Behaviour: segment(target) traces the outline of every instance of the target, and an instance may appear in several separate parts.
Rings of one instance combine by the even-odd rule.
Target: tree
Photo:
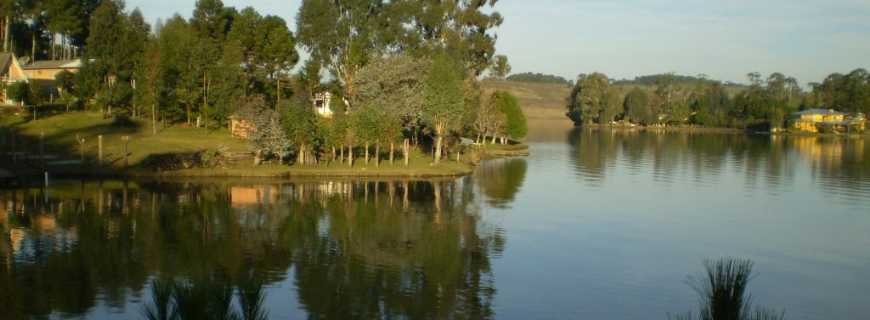
[[[635,86],[626,96],[624,102],[624,110],[627,118],[632,122],[638,123],[646,125],[652,124],[657,121],[657,116],[653,109],[646,91]]]
[[[728,117],[732,107],[731,100],[722,84],[718,82],[710,84],[704,84],[698,89],[697,96],[693,102],[692,108],[695,113],[693,122],[698,124],[710,127],[720,127],[729,126]]]
[[[504,55],[495,56],[495,61],[492,67],[492,74],[496,77],[504,80],[511,71],[511,67],[508,61],[508,57]]]
[[[313,150],[315,146],[320,138],[317,129],[317,117],[305,98],[297,98],[295,101],[287,102],[285,106],[286,110],[284,121],[284,127],[287,136],[290,140],[297,148],[297,159],[296,163],[302,165],[313,162],[316,158],[307,156],[309,150]]]
[[[390,9],[396,15],[389,18],[394,19],[393,27],[400,30],[389,30],[391,38],[398,38],[400,47],[412,52],[420,52],[430,55],[434,52],[443,51],[448,53],[461,65],[467,76],[476,77],[491,66],[495,50],[496,36],[491,31],[503,23],[503,17],[493,9],[498,1],[427,1],[401,0],[390,2]],[[402,28],[402,26],[411,26],[411,28]]]
[[[504,114],[499,109],[494,92],[494,94],[483,98],[485,99],[479,105],[476,111],[477,113],[473,125],[474,128],[477,132],[477,137],[476,141],[479,143],[485,143],[487,135],[493,137],[493,142],[495,142],[495,137],[503,131],[506,120]]]
[[[616,120],[616,118],[624,113],[624,107],[623,102],[624,102],[621,91],[616,87],[610,86],[605,94],[604,101],[598,117],[600,124],[608,124]]]
[[[353,82],[359,70],[368,63],[369,58],[385,47],[378,39],[378,29],[383,18],[381,14],[383,7],[381,0],[353,0],[343,1],[321,0],[304,0],[297,15],[297,29],[299,42],[306,48],[313,59],[317,59],[321,65],[327,67],[334,77],[341,82],[344,97],[352,98],[354,94]]]
[[[365,105],[370,107],[365,110],[376,111],[380,116],[382,133],[378,142],[390,143],[390,154],[393,154],[395,141],[400,139],[402,131],[413,132],[415,127],[419,124],[423,105],[423,94],[427,75],[432,63],[426,58],[416,58],[403,54],[388,57],[376,58],[368,65],[362,68],[354,82],[357,93],[353,101],[354,105]],[[406,139],[403,143],[403,152],[407,164],[410,144]]]
[[[286,24],[284,20],[276,16],[266,16],[260,24],[260,32],[264,33],[264,38],[257,54],[257,59],[269,78],[275,85],[275,98],[276,102],[280,102],[282,94],[282,78],[295,66],[299,59],[298,53],[295,48],[295,39]]]
[[[459,122],[463,115],[464,101],[462,87],[463,76],[461,67],[448,55],[441,53],[434,57],[431,69],[426,79],[424,87],[422,116],[425,123],[434,130],[435,140],[435,147],[434,160],[436,164],[440,162],[444,138],[449,131],[454,130],[460,126]]]
[[[600,111],[605,108],[607,101],[607,93],[609,89],[609,80],[606,75],[599,73],[593,73],[588,75],[580,75],[569,99],[569,116],[576,124],[591,124],[599,120]]]
[[[22,107],[29,102],[30,96],[30,85],[26,82],[20,81],[7,85],[6,89],[8,97],[12,100],[18,102],[20,107]]]
[[[516,98],[508,92],[502,91],[496,91],[491,96],[490,101],[495,107],[495,111],[501,115],[496,119],[503,119],[503,131],[506,136],[512,139],[520,139],[524,138],[528,131],[526,118]]]
[[[241,101],[242,107],[235,113],[238,118],[250,122],[254,129],[250,134],[248,139],[256,151],[258,162],[261,156],[277,156],[281,162],[292,146],[285,127],[286,122],[282,120],[281,116],[275,112],[272,108],[268,108],[264,97],[260,96],[254,96]]]

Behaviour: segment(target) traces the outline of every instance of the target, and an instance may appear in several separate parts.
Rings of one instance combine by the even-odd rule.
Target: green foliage
[[[618,87],[610,87],[605,94],[604,101],[602,108],[599,112],[598,121],[605,124],[615,121],[617,117],[621,116],[624,112],[624,100],[621,92]]]
[[[508,57],[504,55],[495,56],[494,62],[491,68],[491,74],[496,77],[502,79],[506,78],[511,71],[511,67],[508,61]]]
[[[288,154],[293,142],[291,141],[288,126],[290,121],[295,120],[294,118],[284,119],[276,112],[268,106],[263,96],[255,96],[242,101],[242,106],[234,115],[242,120],[249,121],[255,130],[247,137],[254,149],[259,151],[266,155],[271,155],[282,157]]]
[[[312,145],[316,143],[319,138],[317,122],[317,117],[311,107],[307,104],[301,103],[298,100],[293,102],[288,102],[281,107],[287,109],[283,120],[285,131],[292,144],[299,145]]]
[[[492,94],[491,101],[495,104],[498,111],[503,115],[504,123],[503,128],[506,135],[513,139],[520,139],[524,138],[528,131],[526,118],[516,98],[510,93],[502,91],[497,91]]]
[[[822,83],[812,84],[813,89],[814,101],[805,105],[806,108],[831,108],[845,112],[862,113],[866,115],[870,114],[870,74],[864,69],[857,69],[845,75],[837,73],[829,75]]]
[[[598,121],[601,111],[606,108],[610,82],[606,75],[599,73],[594,73],[587,75],[581,75],[578,80],[569,98],[569,114],[573,121],[578,124],[591,124]]]
[[[399,138],[403,129],[411,130],[420,123],[424,100],[424,90],[431,63],[427,58],[416,58],[406,55],[397,55],[384,58],[376,58],[368,65],[360,70],[353,84],[357,92],[354,98],[353,104],[361,107],[369,112],[375,112],[380,118],[381,133],[378,140],[383,141],[391,141]],[[355,114],[358,110],[352,110]]]
[[[23,105],[29,104],[31,95],[30,85],[26,82],[20,81],[7,85],[7,92],[8,98]]]
[[[463,77],[460,66],[452,58],[445,54],[438,54],[434,57],[430,72],[424,81],[422,118],[425,123],[435,130],[437,135],[444,135],[447,131],[457,129],[460,125],[459,121],[462,117],[464,112]]]
[[[657,121],[657,115],[654,111],[647,92],[639,88],[633,88],[626,96],[624,103],[624,108],[627,119],[632,122],[646,125],[653,124]]]

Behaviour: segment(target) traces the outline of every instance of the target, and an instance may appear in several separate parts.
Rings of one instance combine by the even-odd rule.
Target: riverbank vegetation
[[[221,132],[235,122],[245,124],[248,129],[238,135],[247,136],[257,164],[269,161],[299,165],[313,165],[338,162],[352,169],[356,161],[379,163],[399,159],[408,167],[413,154],[430,154],[435,166],[447,159],[458,161],[471,153],[471,142],[504,144],[522,139],[526,132],[525,118],[514,97],[505,92],[483,92],[478,79],[487,72],[503,76],[511,71],[506,56],[495,56],[495,30],[504,19],[494,8],[495,2],[464,2],[454,5],[423,2],[392,2],[384,5],[379,1],[336,2],[321,0],[303,0],[294,33],[280,17],[260,14],[255,9],[226,7],[220,0],[199,0],[189,20],[177,15],[150,26],[137,9],[129,12],[121,1],[105,0],[83,9],[66,3],[85,23],[70,43],[61,43],[66,58],[81,57],[82,67],[78,73],[60,72],[55,82],[62,96],[52,102],[73,110],[95,112],[112,124],[133,123],[137,134],[163,135],[175,128],[202,130],[204,136],[227,139]],[[48,35],[65,33],[35,24],[26,28],[13,28],[3,42],[11,42],[12,51],[23,54],[18,42],[28,33],[39,40],[30,44],[33,59],[60,57]],[[46,96],[14,94],[22,106],[27,106],[32,118],[49,103]],[[34,4],[33,9],[49,26],[62,17],[49,14],[57,9]],[[94,140],[95,136],[80,135],[74,140],[68,132],[67,141]],[[20,24],[27,16],[15,15],[5,19]],[[301,64],[298,48],[307,51],[308,60]],[[10,132],[31,132],[28,128],[10,127]],[[329,114],[318,114],[316,108],[327,109]],[[144,159],[152,154],[137,154]]]
[[[568,99],[568,117],[579,125],[600,124],[604,125],[625,124],[660,127],[694,126],[765,130],[777,130],[785,128],[792,113],[802,110],[819,108],[835,110],[859,117],[870,112],[870,73],[863,69],[858,69],[847,74],[832,74],[819,83],[809,83],[809,91],[800,86],[797,79],[776,72],[766,77],[754,72],[748,75],[749,85],[739,85],[698,77],[689,77],[670,74],[643,77],[635,81],[613,81],[602,73],[581,74]]]

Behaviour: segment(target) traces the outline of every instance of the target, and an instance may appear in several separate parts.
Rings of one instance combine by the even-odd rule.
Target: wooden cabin
[[[2,52],[4,53],[0,53],[0,83],[2,83],[2,90],[0,90],[0,104],[14,104],[15,102],[8,99],[8,96],[6,90],[6,86],[17,82],[28,82],[28,78],[23,68],[22,68],[14,54]]]

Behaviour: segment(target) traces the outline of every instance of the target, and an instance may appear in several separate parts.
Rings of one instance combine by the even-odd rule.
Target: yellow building
[[[832,109],[809,109],[792,114],[792,123],[791,127],[799,131],[816,133],[820,131],[820,128],[826,125],[830,125],[845,124],[846,114]]]
[[[13,104],[15,101],[8,100],[5,86],[19,81],[28,82],[28,79],[25,73],[14,54],[8,53],[0,53],[0,83],[2,83],[2,90],[0,90],[0,104]]]
[[[47,80],[54,81],[59,73],[66,71],[72,73],[77,73],[81,67],[81,60],[77,59],[75,60],[57,60],[37,61],[27,65],[23,66],[24,73],[26,74],[29,79],[40,80]]]

